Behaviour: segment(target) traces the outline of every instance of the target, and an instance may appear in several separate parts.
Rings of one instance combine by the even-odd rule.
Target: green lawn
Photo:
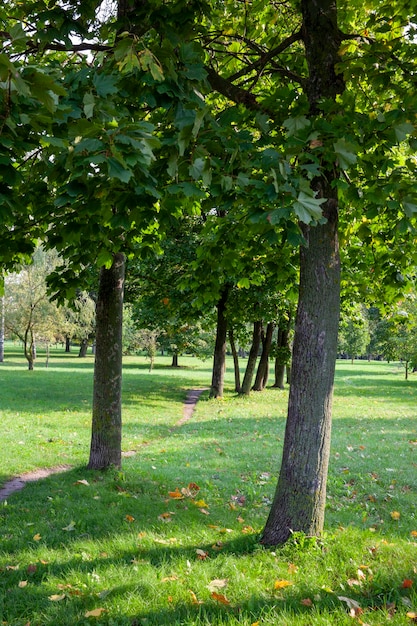
[[[85,470],[89,445],[93,357],[82,360],[58,350],[52,353],[48,369],[41,354],[34,372],[28,372],[17,348],[9,345],[6,362],[0,365],[0,411],[2,434],[0,480],[34,468],[68,464],[74,469],[29,485],[0,504],[0,623],[16,626],[91,624],[111,626],[168,625],[286,625],[410,624],[417,607],[417,558],[416,479],[417,430],[416,413],[417,377],[405,382],[403,370],[396,363],[338,362],[334,407],[334,423],[325,536],[319,540],[297,535],[283,548],[263,549],[258,541],[272,498],[278,473],[288,393],[271,389],[246,399],[234,397],[231,365],[228,369],[226,398],[211,402],[204,393],[191,420],[178,427],[188,388],[210,386],[210,363],[183,357],[180,370],[169,368],[169,358],[158,357],[152,373],[144,357],[124,359],[124,450],[137,453],[124,459],[123,470],[100,473]]]

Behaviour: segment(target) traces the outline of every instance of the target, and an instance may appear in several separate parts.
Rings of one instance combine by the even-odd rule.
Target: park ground
[[[272,389],[240,399],[233,393],[232,366],[228,367],[226,395],[223,400],[210,400],[204,391],[190,419],[184,420],[184,404],[189,390],[209,386],[211,363],[184,356],[178,369],[169,368],[169,358],[158,357],[152,373],[143,357],[125,357],[123,403],[124,428],[122,469],[102,473],[85,470],[89,448],[93,361],[54,351],[47,369],[41,353],[34,372],[28,372],[18,347],[8,346],[5,362],[0,366],[0,410],[2,434],[0,484],[37,468],[61,467],[66,470],[29,484],[0,502],[0,623],[12,626],[69,626],[73,624],[111,626],[165,625],[213,626],[410,624],[417,620],[417,478],[417,376],[405,380],[401,364],[338,361],[325,533],[319,540],[295,534],[285,546],[267,550],[258,543],[275,488],[283,440],[288,392]]]

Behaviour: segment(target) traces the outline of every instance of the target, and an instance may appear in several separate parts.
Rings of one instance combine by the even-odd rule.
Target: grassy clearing
[[[111,626],[166,625],[283,625],[411,624],[407,612],[417,611],[416,420],[417,380],[404,381],[402,369],[385,363],[338,363],[326,533],[320,541],[296,535],[285,547],[267,551],[257,543],[274,491],[283,438],[287,393],[271,389],[246,399],[235,397],[229,389],[223,401],[210,401],[204,393],[191,420],[177,428],[187,389],[209,385],[211,364],[183,358],[184,369],[171,370],[161,357],[151,374],[144,358],[126,358],[124,381],[124,450],[137,450],[137,455],[126,458],[122,472],[97,473],[84,470],[89,446],[92,363],[59,352],[51,358],[50,367],[27,372],[20,356],[12,354],[0,368],[0,406],[3,440],[0,473],[2,478],[36,467],[70,463],[75,469],[29,485],[0,506],[0,620],[14,626],[93,624]],[[180,499],[172,497],[191,483],[198,485]]]

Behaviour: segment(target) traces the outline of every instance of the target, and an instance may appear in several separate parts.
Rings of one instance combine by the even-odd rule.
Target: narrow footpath
[[[0,502],[5,500],[14,493],[23,489],[27,483],[38,481],[54,474],[61,473],[73,468],[69,465],[60,465],[49,468],[41,468],[13,477],[0,488]],[[185,423],[191,418],[197,403],[201,395],[207,388],[189,390],[183,408],[183,417],[171,428],[171,432]],[[121,455],[125,456],[132,456],[138,451],[130,451]]]

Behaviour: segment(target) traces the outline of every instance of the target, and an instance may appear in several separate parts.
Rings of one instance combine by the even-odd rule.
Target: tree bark
[[[337,229],[338,223],[338,207],[337,188],[334,182],[337,176],[336,167],[330,167],[312,182],[318,197],[327,198],[322,207],[327,223],[316,226],[302,226],[306,244],[300,251],[300,279],[299,298],[295,328],[292,365],[292,376],[281,470],[273,503],[261,540],[265,545],[277,545],[285,542],[293,531],[301,531],[308,535],[319,535],[323,530],[327,475],[330,447],[331,411],[340,305],[340,265]],[[335,72],[340,36],[337,26],[336,0],[302,0],[303,22],[303,35],[309,72],[306,90],[312,115],[317,113],[321,99],[333,99],[343,88],[343,81]]]
[[[122,427],[121,410],[122,356],[122,332],[125,259],[123,253],[116,253],[110,269],[101,268],[96,310],[96,349],[94,375],[92,430],[90,453],[88,468],[93,469],[105,469],[112,466],[121,467],[121,431]]]
[[[172,360],[171,367],[176,368],[178,368],[179,367],[178,354],[177,352],[174,352],[172,356]]]
[[[286,327],[279,325],[277,333],[277,340],[276,344],[277,354],[275,361],[274,371],[275,375],[275,381],[273,387],[281,389],[284,389],[284,385],[286,366],[288,367],[289,351],[290,319]]]
[[[231,349],[233,359],[234,369],[235,391],[236,393],[240,393],[241,385],[240,380],[240,376],[239,359],[234,338],[234,334],[233,329],[229,329],[229,341]]]
[[[271,322],[268,322],[265,334],[262,338],[262,351],[255,380],[253,387],[253,391],[262,391],[266,386],[269,375],[269,357],[272,343],[273,333],[275,325]]]
[[[249,354],[247,364],[243,381],[240,393],[243,395],[249,395],[251,389],[254,372],[255,372],[256,362],[258,355],[261,342],[262,322],[258,321],[254,323],[253,328],[252,343]]]
[[[226,350],[227,330],[226,307],[229,291],[228,286],[225,286],[222,291],[219,301],[217,304],[217,319],[216,336],[213,363],[212,376],[212,380],[210,392],[210,398],[223,397],[224,387],[225,364],[226,358]]]
[[[65,339],[65,351],[66,353],[70,353],[71,349],[71,340],[69,336],[66,336]]]
[[[0,305],[0,358],[0,362],[4,362],[4,352],[5,330],[5,300],[4,296],[1,296]]]
[[[86,339],[82,339],[81,341],[80,348],[78,356],[80,358],[85,358],[87,354],[88,346],[88,340]]]

